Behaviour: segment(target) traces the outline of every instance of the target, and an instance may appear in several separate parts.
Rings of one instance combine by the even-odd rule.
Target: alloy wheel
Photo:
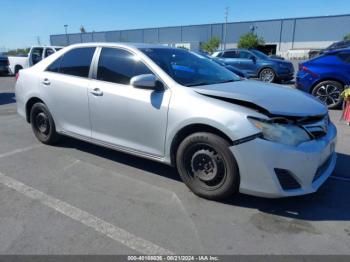
[[[266,68],[262,70],[260,74],[260,80],[264,81],[262,82],[266,82],[270,83],[274,81],[275,75],[274,71],[272,69]]]
[[[339,87],[332,84],[327,84],[320,86],[315,94],[316,97],[329,107],[329,106],[333,106],[337,104],[341,98],[341,91]]]

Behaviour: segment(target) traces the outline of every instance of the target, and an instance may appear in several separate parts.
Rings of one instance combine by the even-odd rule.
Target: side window
[[[88,77],[91,63],[95,51],[95,47],[88,47],[86,48],[78,48],[71,50],[64,54],[61,60],[59,71],[59,73],[75,76],[84,77]]]
[[[340,53],[336,55],[339,57],[338,58],[343,61],[343,62],[348,63],[350,64],[350,53]]]
[[[249,59],[253,56],[248,52],[244,51],[240,51],[239,54],[239,58],[245,59]]]
[[[238,55],[236,51],[227,51],[223,53],[222,57],[227,58],[238,58]]]
[[[145,65],[139,60],[138,60],[136,56],[129,52],[124,50],[113,48],[102,48],[101,52],[98,65],[97,78],[99,80],[116,83],[120,84],[129,85],[131,78],[138,75],[145,74],[152,74],[152,71]]]
[[[42,59],[43,52],[43,48],[33,48],[31,54],[32,61],[33,65],[34,65],[41,61]]]
[[[63,56],[61,56],[52,63],[49,66],[46,70],[46,71],[58,73],[60,68],[61,63]]]
[[[55,52],[54,50],[50,48],[46,48],[45,53],[45,57],[44,55],[45,58],[51,55]]]

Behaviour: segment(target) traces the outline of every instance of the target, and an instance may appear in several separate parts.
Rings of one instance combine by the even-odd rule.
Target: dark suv
[[[7,75],[9,72],[9,61],[7,57],[8,56],[5,56],[1,54],[0,55],[0,75]]]
[[[217,52],[212,55],[224,61],[226,65],[231,65],[241,70],[246,72],[250,77],[258,78],[265,82],[269,82],[288,81],[294,79],[294,69],[293,64],[289,61],[278,59],[274,59],[257,50],[237,49],[231,49],[220,52]]]

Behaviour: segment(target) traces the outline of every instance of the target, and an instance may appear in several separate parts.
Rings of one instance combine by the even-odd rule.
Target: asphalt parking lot
[[[341,111],[331,111],[331,117],[337,126],[339,134],[337,149],[338,161],[334,174],[315,194],[285,199],[267,199],[237,195],[223,202],[215,202],[202,199],[194,196],[179,179],[174,169],[164,165],[67,138],[55,147],[41,145],[34,137],[28,124],[16,115],[16,106],[14,98],[14,79],[10,77],[0,77],[0,254],[129,254],[144,253],[209,254],[350,254],[350,128],[339,121]]]

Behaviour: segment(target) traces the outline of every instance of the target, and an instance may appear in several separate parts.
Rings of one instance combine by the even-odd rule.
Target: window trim
[[[102,48],[106,48],[122,50],[130,53],[135,56],[137,56],[144,65],[155,75],[159,82],[160,81],[161,81],[164,87],[164,91],[170,88],[168,86],[165,82],[149,65],[146,61],[132,50],[131,50],[127,48],[116,46],[105,46],[101,45],[96,47],[96,51],[98,48],[98,53],[96,52],[95,53],[96,56],[93,57],[92,64],[93,65],[92,70],[93,70],[91,76],[92,76],[92,80],[110,84],[132,87],[134,87],[129,84],[126,84],[111,82],[97,79],[98,65],[100,58]]]
[[[58,57],[53,61],[45,68],[44,72],[56,74],[59,74],[65,76],[78,78],[83,79],[87,79],[91,80],[92,78],[92,67],[96,54],[98,47],[99,46],[86,46],[82,47],[78,47],[70,49],[60,56]],[[89,72],[87,77],[78,76],[66,74],[60,72],[56,72],[48,71],[48,68],[59,59],[61,59],[59,68],[61,68],[61,64],[65,55],[71,51],[78,49],[82,49],[85,48],[95,48],[94,55],[93,53],[92,59],[90,63]]]

